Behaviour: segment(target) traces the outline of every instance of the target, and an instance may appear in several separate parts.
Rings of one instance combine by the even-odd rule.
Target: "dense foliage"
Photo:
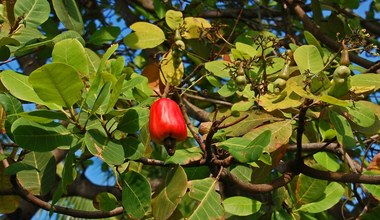
[[[1,116],[0,173],[0,211],[5,219],[28,219],[50,214],[55,218],[70,216],[83,218],[168,219],[376,219],[380,212],[380,158],[379,154],[380,110],[378,95],[380,84],[379,40],[380,34],[379,21],[380,1],[326,0],[321,1],[271,0],[238,1],[218,0],[169,1],[151,0],[128,1],[124,0],[2,0],[0,6],[0,107]],[[151,129],[156,141],[151,141],[149,129],[150,108],[156,99],[167,97],[177,102],[181,109],[152,109],[162,124]],[[175,128],[165,124],[181,118],[182,112],[188,132],[180,128],[178,137],[173,135]],[[162,139],[175,137],[167,153]],[[98,166],[97,175],[89,175],[88,170]],[[111,184],[99,185],[92,182],[100,180]]]

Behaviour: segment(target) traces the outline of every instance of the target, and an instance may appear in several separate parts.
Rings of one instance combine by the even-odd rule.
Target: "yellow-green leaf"
[[[156,25],[145,22],[137,22],[133,24],[129,27],[135,32],[128,34],[124,39],[124,43],[133,49],[140,49],[153,48],[161,44],[165,39],[165,35],[163,31],[157,26]]]

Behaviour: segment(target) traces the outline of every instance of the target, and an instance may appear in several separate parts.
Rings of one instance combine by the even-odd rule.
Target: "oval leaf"
[[[77,71],[72,67],[66,64],[62,63],[51,63],[43,66],[32,72],[29,78],[29,82],[38,95],[43,101],[48,102],[54,103],[61,106],[67,107],[71,107],[74,103],[80,99],[81,95],[81,91],[83,88],[83,84],[81,80]]]
[[[145,213],[149,210],[151,201],[151,189],[149,183],[145,177],[138,173],[133,171],[129,171],[128,173],[121,175],[122,181],[122,204],[125,210],[125,212],[133,218],[140,218],[144,217]]]
[[[128,35],[124,38],[124,42],[125,44],[133,49],[140,49],[153,48],[161,44],[165,39],[165,35],[163,31],[157,26],[146,22],[137,22],[133,24],[130,27],[134,32]]]

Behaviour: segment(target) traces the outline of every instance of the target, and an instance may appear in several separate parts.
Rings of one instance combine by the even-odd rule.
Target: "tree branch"
[[[11,181],[15,191],[16,191],[18,195],[22,197],[24,200],[28,201],[34,205],[38,207],[47,211],[53,210],[56,213],[67,215],[74,217],[83,218],[105,218],[115,216],[122,214],[124,209],[122,207],[118,207],[113,210],[109,211],[86,211],[78,210],[60,206],[53,206],[50,204],[35,196],[22,187],[17,180],[16,176],[11,176]]]

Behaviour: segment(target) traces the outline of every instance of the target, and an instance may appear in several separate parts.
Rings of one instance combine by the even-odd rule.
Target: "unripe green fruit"
[[[277,78],[274,82],[274,86],[280,89],[284,89],[286,86],[286,80],[285,80],[281,78]]]
[[[247,83],[247,81],[245,75],[238,75],[235,80],[237,87],[239,91],[243,91],[244,90]]]
[[[286,80],[289,78],[290,74],[290,70],[289,63],[286,63],[282,70],[281,71],[278,75],[279,78]]]
[[[333,75],[334,76],[341,78],[347,78],[349,75],[350,77],[351,71],[347,66],[341,65],[342,66],[337,67],[334,72]]]
[[[178,29],[175,31],[174,40],[174,41],[181,40],[182,40],[182,37],[179,30]]]

